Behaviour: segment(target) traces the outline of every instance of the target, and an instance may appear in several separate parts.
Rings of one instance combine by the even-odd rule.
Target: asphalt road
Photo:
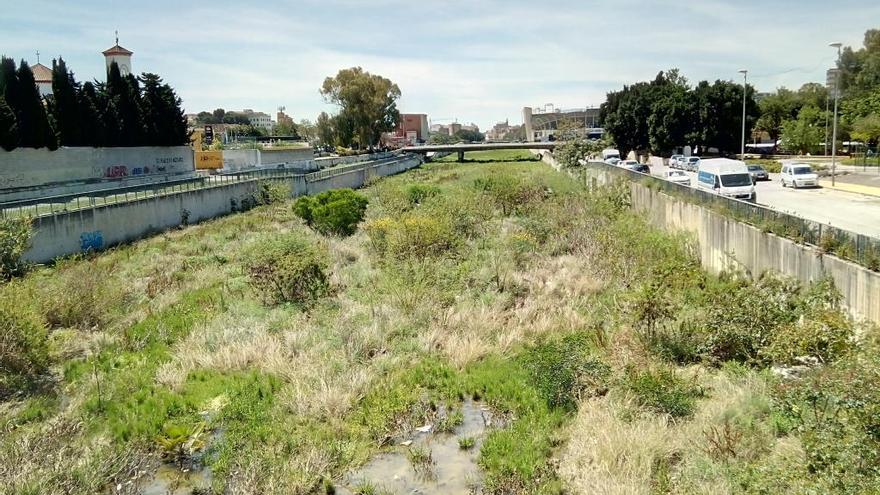
[[[823,188],[795,189],[782,187],[778,174],[770,174],[772,180],[757,182],[756,187],[758,204],[769,206],[777,210],[854,232],[880,238],[880,197],[859,194]],[[662,177],[667,168],[651,166],[651,174]],[[691,177],[692,186],[696,186],[696,173],[688,172]]]

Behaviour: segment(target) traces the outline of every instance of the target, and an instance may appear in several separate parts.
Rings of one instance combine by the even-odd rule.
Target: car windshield
[[[794,167],[793,170],[793,174],[797,175],[808,174],[812,173],[812,169],[808,166],[802,166],[800,167]]]
[[[741,174],[736,174],[722,175],[721,178],[722,185],[726,187],[730,187],[747,186],[752,185],[752,181],[750,175],[743,173]]]
[[[697,158],[690,158],[689,157],[688,162],[693,163],[697,162],[701,159]]]
[[[755,165],[751,165],[747,167],[749,171],[761,171],[763,170],[762,167]]]

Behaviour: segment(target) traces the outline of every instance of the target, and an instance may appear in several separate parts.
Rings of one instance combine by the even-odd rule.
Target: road
[[[778,174],[770,174],[772,180],[759,182],[756,185],[758,203],[781,211],[857,233],[880,238],[880,197],[870,196],[824,188],[796,189],[782,188]],[[668,168],[651,166],[651,175],[662,176]],[[696,173],[688,172],[692,185],[696,186]]]

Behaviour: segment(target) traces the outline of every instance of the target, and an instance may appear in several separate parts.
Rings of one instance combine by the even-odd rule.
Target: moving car
[[[638,166],[639,162],[635,160],[622,160],[624,161],[620,161],[617,165],[620,167],[625,168],[632,170],[634,170],[634,167]]]
[[[691,181],[690,177],[686,172],[679,170],[667,170],[664,175],[664,179],[673,182],[687,186],[691,186]]]
[[[636,165],[632,166],[630,169],[634,171],[650,175],[650,169],[648,165],[640,163],[636,163]]]
[[[668,167],[673,168],[678,168],[677,164],[680,159],[685,157],[683,157],[683,155],[678,154],[674,154],[669,158],[667,163]]]
[[[607,161],[613,158],[620,160],[620,153],[617,149],[607,148],[602,151],[602,155],[603,161]]]
[[[818,175],[814,172],[809,164],[801,163],[792,163],[783,165],[781,173],[781,182],[783,187],[790,185],[794,188],[805,187],[818,187]]]
[[[755,202],[756,198],[754,183],[746,165],[743,161],[723,158],[700,160],[697,181],[699,187],[723,196]]]
[[[610,165],[617,166],[620,161],[620,159],[616,157],[609,157],[611,158],[604,159],[604,162]]]
[[[682,168],[687,171],[697,172],[699,168],[701,161],[700,157],[695,156],[691,156],[685,158],[680,168]]]
[[[762,166],[753,164],[747,165],[749,173],[754,181],[762,180],[763,181],[769,181],[770,179],[769,174]]]

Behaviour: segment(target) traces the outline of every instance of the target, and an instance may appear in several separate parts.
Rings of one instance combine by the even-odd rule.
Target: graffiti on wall
[[[97,231],[84,232],[80,234],[81,250],[85,252],[88,251],[96,251],[102,249],[104,244],[102,231],[96,230]]]
[[[120,178],[128,176],[128,170],[126,166],[122,165],[118,165],[114,166],[108,166],[104,173],[104,178]]]

